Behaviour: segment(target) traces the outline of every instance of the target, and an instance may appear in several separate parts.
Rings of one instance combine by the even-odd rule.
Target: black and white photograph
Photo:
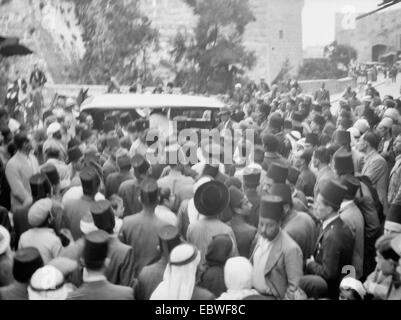
[[[0,300],[125,300],[152,301],[144,319],[177,319],[214,316],[257,317],[256,299],[263,308],[270,308],[267,301],[298,301],[340,301],[401,300],[401,0],[0,0]]]

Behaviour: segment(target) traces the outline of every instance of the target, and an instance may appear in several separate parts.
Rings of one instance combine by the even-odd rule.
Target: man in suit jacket
[[[316,181],[314,189],[314,198],[316,199],[318,195],[319,191],[319,187],[321,186],[324,181],[330,180],[334,178],[334,174],[329,165],[331,160],[330,152],[327,148],[323,147],[319,147],[314,153],[313,160],[313,166],[318,169],[318,172],[316,177]]]
[[[401,167],[401,135],[398,135],[395,139],[393,145],[393,152],[397,155],[395,164],[392,169],[390,174],[390,178],[388,196],[388,204],[396,203],[401,204]]]
[[[131,168],[131,160],[128,154],[128,151],[122,151],[117,153],[116,159],[119,172],[112,173],[107,177],[105,185],[106,189],[106,197],[107,199],[111,196],[118,193],[119,188],[121,184],[125,181],[132,179],[133,177],[130,172]],[[124,150],[126,149],[121,149]]]
[[[100,179],[95,169],[91,167],[85,167],[80,173],[80,178],[82,185],[83,195],[80,199],[76,200],[76,199],[68,201],[64,204],[63,222],[65,227],[70,230],[73,237],[74,241],[78,240],[83,235],[80,226],[81,219],[85,216],[90,216],[90,207],[95,200],[95,196],[98,192],[100,184]]]
[[[249,215],[245,216],[245,221],[250,225],[256,228],[258,227],[259,219],[259,215],[260,201],[261,197],[257,190],[260,184],[262,173],[261,169],[251,168],[248,167],[243,170],[243,174],[244,188],[245,195],[252,206]]]
[[[311,256],[316,239],[316,225],[312,217],[308,214],[304,212],[297,212],[293,207],[293,202],[290,185],[284,184],[274,184],[271,191],[271,195],[280,196],[283,200],[283,208],[284,212],[281,227],[299,246],[302,250],[304,261]]]
[[[388,180],[389,176],[388,167],[386,160],[378,153],[379,139],[378,135],[370,130],[369,132],[365,133],[360,141],[359,150],[365,154],[365,162],[361,174],[370,178],[372,184],[377,191],[380,201],[383,206],[383,211],[386,216],[388,208],[387,198],[388,186]]]
[[[355,268],[356,273],[355,276],[356,279],[360,279],[363,275],[365,242],[365,223],[364,218],[360,210],[357,206],[354,201],[356,194],[360,187],[360,183],[358,179],[353,176],[349,175],[342,178],[341,181],[342,183],[347,189],[344,200],[342,203],[339,211],[340,217],[348,226],[351,230],[354,238],[353,263],[352,264]]]
[[[286,159],[279,153],[280,149],[280,143],[279,139],[275,136],[271,134],[265,134],[262,139],[263,141],[263,145],[266,153],[265,154],[265,158],[262,164],[262,168],[267,172],[272,164],[275,163],[288,167],[290,164],[288,160]]]
[[[169,260],[169,256],[171,252],[175,247],[181,243],[181,241],[178,229],[174,226],[170,225],[166,225],[161,227],[158,231],[159,242],[159,246],[161,251],[161,257],[158,261],[151,265],[144,267],[138,276],[137,283],[135,287],[135,300],[149,300],[151,296],[154,291],[163,280],[164,273]]]
[[[115,217],[109,201],[105,200],[106,201],[99,201],[92,204],[90,208],[94,223],[97,228],[106,232],[109,234],[109,242],[108,255],[109,263],[107,266],[105,273],[107,280],[114,284],[132,287],[134,283],[134,279],[137,275],[137,267],[135,261],[133,248],[120,242],[120,241],[114,233],[115,225]]]
[[[83,261],[85,267],[83,277],[84,282],[81,287],[68,295],[67,300],[133,300],[134,297],[132,288],[111,284],[106,278],[105,273],[107,261],[109,236],[106,232],[99,230],[88,234],[85,238],[85,245],[83,255]]]
[[[227,130],[231,132],[231,136],[233,136],[234,122],[231,119],[230,113],[231,113],[230,109],[226,107],[225,107],[219,112],[218,116],[220,119],[220,123],[217,128],[222,136],[224,136],[224,131]]]
[[[261,200],[260,217],[258,235],[255,240],[256,245],[251,258],[253,265],[253,286],[260,294],[265,296],[269,299],[294,299],[298,286],[299,281],[302,275],[302,263],[303,259],[301,250],[295,242],[280,226],[283,215],[283,202],[282,198],[275,196],[263,196]]]
[[[157,230],[165,223],[155,215],[155,209],[159,202],[159,189],[156,180],[148,178],[141,184],[140,198],[143,205],[143,209],[140,213],[124,218],[120,232],[119,239],[124,243],[131,246],[134,250],[134,254],[138,268],[138,272],[147,265],[156,261],[159,256]]]
[[[330,92],[326,89],[325,88],[325,83],[322,83],[321,88],[315,92],[314,99],[318,104],[321,104],[323,102],[330,102]]]
[[[35,156],[31,154],[32,146],[30,141],[25,134],[17,134],[14,138],[14,142],[16,146],[17,150],[16,154],[8,161],[5,172],[11,191],[11,210],[14,211],[19,208],[28,206],[32,201],[29,179],[35,174],[40,172],[38,161]]]
[[[245,222],[245,217],[250,215],[251,208],[251,204],[243,192],[234,186],[229,187],[230,195],[230,207],[232,214],[232,219],[227,223],[233,230],[236,239],[239,255],[249,259],[251,252],[250,252],[252,243],[257,233],[257,229]]]
[[[315,246],[313,255],[306,261],[306,272],[310,275],[316,276],[325,280],[327,284],[330,298],[337,299],[339,291],[339,285],[343,276],[343,268],[346,266],[352,266],[352,258],[354,245],[354,241],[351,230],[348,227],[340,218],[338,211],[346,193],[346,188],[342,186],[339,182],[330,180],[323,187],[320,192],[316,201],[315,210],[315,214],[322,222],[322,230],[317,239]],[[309,283],[316,283],[313,277],[307,277]]]

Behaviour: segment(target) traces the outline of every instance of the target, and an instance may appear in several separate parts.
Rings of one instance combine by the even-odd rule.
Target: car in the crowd
[[[224,107],[224,103],[213,97],[195,96],[190,95],[158,94],[105,94],[103,95],[93,96],[85,100],[81,105],[80,112],[90,114],[94,121],[94,129],[101,130],[104,119],[111,114],[117,117],[122,113],[129,112],[131,116],[132,120],[143,119],[149,120],[149,128],[158,128],[161,133],[165,134],[172,134],[177,131],[187,128],[196,129],[211,129],[216,126],[217,113]]]

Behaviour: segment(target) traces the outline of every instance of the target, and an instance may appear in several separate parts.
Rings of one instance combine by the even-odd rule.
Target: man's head
[[[159,189],[156,180],[151,178],[146,178],[141,184],[140,198],[142,203],[144,207],[152,208],[156,207],[159,203],[160,199]]]
[[[385,117],[387,118],[383,118],[381,122],[379,124],[377,128],[378,136],[379,134],[380,138],[385,138],[389,136],[391,136],[391,132],[393,124],[393,121],[389,118]]]
[[[105,231],[101,230],[97,230],[90,233],[85,236],[85,241],[83,253],[82,258],[83,264],[88,271],[102,272],[105,270],[107,263],[106,259],[107,259],[109,240],[109,235]]]
[[[274,184],[272,187],[271,191],[271,195],[280,197],[283,201],[283,215],[285,216],[292,210],[293,206],[292,194],[290,185],[282,183],[280,184]]]
[[[134,174],[137,179],[142,180],[147,176],[150,166],[149,162],[146,159],[146,158],[139,154],[136,154],[132,159],[132,166],[134,170]]]
[[[317,197],[314,209],[314,214],[319,220],[324,221],[336,215],[340,207],[346,193],[347,189],[337,181],[327,180],[321,188],[320,192]]]
[[[334,153],[333,160],[333,170],[336,174],[338,177],[349,174],[354,176],[355,169],[352,154],[351,152],[348,152],[342,149],[340,149]]]
[[[25,153],[29,153],[32,149],[32,145],[29,139],[25,133],[19,133],[14,136],[14,143],[16,147],[17,150],[22,152]]]
[[[331,160],[331,154],[330,150],[325,147],[320,147],[314,152],[313,159],[313,166],[316,168],[320,168],[320,167],[329,165]]]
[[[272,152],[270,153],[278,152],[280,144],[280,143],[277,137],[271,134],[265,134],[262,139],[264,147],[266,152]]]
[[[311,161],[313,155],[313,151],[309,150],[305,150],[303,151],[298,153],[295,157],[295,167],[299,170],[301,171],[304,170],[309,167],[309,165]]]
[[[393,150],[394,152],[397,156],[401,154],[401,134],[400,134],[394,139],[393,146]]]
[[[251,204],[246,196],[241,190],[234,186],[230,186],[229,190],[230,196],[230,206],[233,213],[238,215],[241,216],[247,216],[249,215],[252,208]]]
[[[282,198],[275,196],[268,195],[270,196],[264,196],[261,198],[260,209],[260,213],[259,224],[258,229],[261,236],[267,240],[272,241],[277,235],[280,229],[280,225],[283,217],[283,202]]]
[[[110,202],[106,200],[102,201],[98,201],[93,203],[90,207],[90,211],[95,225],[99,230],[103,230],[109,234],[113,234],[114,229],[115,225],[115,217]]]
[[[99,189],[100,183],[100,178],[97,172],[94,168],[90,166],[86,166],[81,170],[80,174],[80,178],[84,195],[91,197],[94,197],[97,193]]]
[[[370,152],[372,150],[378,150],[380,139],[378,135],[375,132],[371,131],[367,131],[363,136],[359,143],[358,148],[360,152],[366,153]]]

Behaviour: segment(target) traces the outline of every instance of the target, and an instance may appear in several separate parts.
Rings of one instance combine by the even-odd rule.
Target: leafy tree
[[[327,57],[332,63],[341,64],[347,68],[351,61],[356,59],[357,57],[357,51],[353,47],[346,45],[338,44],[335,40],[334,42],[324,48],[324,53]]]
[[[252,68],[256,61],[254,53],[247,51],[242,43],[242,38],[246,25],[255,19],[249,7],[248,0],[185,0],[193,9],[194,13],[198,16],[198,21],[192,36],[178,33],[174,40],[174,48],[171,53],[174,63],[173,69],[176,73],[176,83],[184,89],[199,92],[224,92],[231,87],[236,74],[240,73],[245,68]]]
[[[151,26],[151,21],[139,11],[139,0],[125,0],[121,1],[105,0],[74,0],[76,4],[76,13],[80,24],[83,30],[83,38],[86,48],[86,53],[76,70],[75,77],[82,81],[89,83],[104,83],[111,74],[122,82],[131,82],[139,78],[145,83],[150,72],[148,54],[149,50],[158,50],[158,31]]]

